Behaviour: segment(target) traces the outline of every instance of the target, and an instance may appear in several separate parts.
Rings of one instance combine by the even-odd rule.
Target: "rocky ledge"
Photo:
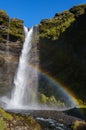
[[[5,110],[0,109],[0,130],[42,130],[40,126],[35,120],[36,119],[32,119],[34,118],[27,116],[29,117],[17,115],[12,113],[11,114],[4,111]]]
[[[1,124],[0,128],[1,128],[0,130],[6,130],[4,129],[9,130],[16,130],[14,129],[19,130],[57,130],[58,127],[58,130],[79,130],[75,128],[81,128],[85,127],[86,129],[86,125],[85,120],[77,117],[75,117],[71,115],[69,115],[63,111],[62,113],[62,111],[50,110],[26,110],[28,111],[24,110],[13,110],[13,109],[8,111],[8,112],[3,111],[5,110],[0,109],[0,126]],[[72,111],[71,109],[71,113],[72,115]],[[80,129],[83,130],[85,129]]]

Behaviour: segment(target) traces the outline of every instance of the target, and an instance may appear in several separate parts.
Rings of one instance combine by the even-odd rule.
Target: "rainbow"
[[[76,107],[79,107],[79,103],[74,93],[71,91],[64,85],[58,80],[54,77],[40,68],[38,67],[33,66],[35,65],[29,65],[30,67],[36,70],[37,70],[37,72],[41,74],[50,81],[54,84],[56,85],[54,86],[58,86],[68,97],[72,102],[74,104],[75,104]]]

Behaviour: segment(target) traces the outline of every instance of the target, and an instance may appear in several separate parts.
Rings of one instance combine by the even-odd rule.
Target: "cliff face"
[[[63,13],[56,13],[55,17],[50,19],[42,20],[39,26],[40,30],[39,28],[40,34],[39,32],[40,38],[39,46],[40,54],[40,62],[41,68],[47,72],[48,73],[52,75],[65,85],[72,91],[80,98],[84,100],[85,99],[86,89],[86,65],[86,22],[86,5],[80,5],[72,8],[68,11],[64,11]]]
[[[85,99],[86,91],[86,79],[85,81],[86,73],[86,23],[86,4],[82,5],[76,6],[67,11],[62,12],[64,13],[56,13],[54,17],[54,18],[42,20],[39,25],[39,40],[38,47],[39,49],[40,67],[42,69],[56,78],[62,83],[74,92],[79,98],[84,99]],[[19,56],[24,38],[23,25],[23,21],[15,18],[14,19],[10,19],[10,25],[9,22],[9,18],[7,14],[3,11],[1,9],[0,14],[0,91],[5,93],[8,89],[9,92],[8,85],[8,81],[10,82],[10,86],[11,86],[15,71],[16,66],[18,61],[18,56]],[[8,51],[9,49],[9,55],[8,53],[7,49]],[[8,41],[9,38],[9,43]],[[6,46],[9,45],[8,47]]]
[[[0,11],[0,95],[6,92],[7,93],[11,87],[13,79],[15,73],[16,67],[18,61],[18,57],[20,53],[22,47],[22,43],[24,39],[23,25],[23,21],[15,18],[11,19],[9,17],[6,13],[5,11],[1,10]]]
[[[5,12],[6,11],[0,10],[0,50],[5,51],[6,49],[6,44],[8,39],[9,41],[8,40],[9,44],[8,42],[9,46],[9,50],[13,52],[11,53],[15,52],[19,52],[18,51],[21,47],[21,43],[22,43],[24,39],[23,30],[23,21],[15,18],[12,19],[10,18],[9,17]],[[17,43],[18,43],[19,43],[18,45]],[[16,43],[17,45],[16,47]]]

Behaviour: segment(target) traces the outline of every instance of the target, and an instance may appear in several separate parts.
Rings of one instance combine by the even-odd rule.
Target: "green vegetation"
[[[7,15],[5,11],[1,10],[0,11],[0,25],[7,26],[8,26],[9,16]]]
[[[85,13],[86,9],[85,11],[86,7],[86,4],[82,4],[84,5],[74,6],[74,7],[70,9],[71,14],[72,13],[77,17]]]
[[[3,40],[3,35],[6,35],[6,29],[8,28],[8,24],[9,18],[5,11],[1,10],[0,11],[0,42],[4,41]]]
[[[0,109],[0,130],[5,130],[7,128],[6,125],[6,121],[12,121],[13,117],[11,116],[12,115],[6,112],[2,109]]]
[[[39,103],[53,107],[54,106],[58,106],[58,109],[60,107],[64,107],[64,103],[59,100],[56,100],[54,96],[52,96],[48,97],[43,94],[40,94],[39,101]]]
[[[9,51],[11,52],[15,52],[13,53],[19,54],[21,50],[22,46],[22,42],[24,41],[24,36],[23,25],[23,21],[16,18],[9,18],[9,17],[6,13],[5,11],[1,10],[0,11],[0,50],[5,51],[6,51],[6,49],[7,43],[6,45],[7,41],[9,45]],[[1,61],[1,57],[0,60]],[[1,66],[1,63],[0,64]]]
[[[6,128],[5,125],[4,121],[0,120],[0,130],[4,130]]]
[[[1,10],[0,11],[0,42],[4,41],[3,40],[3,39],[7,39],[7,35],[9,34],[9,40],[12,41],[18,41],[22,42],[24,38],[23,27],[23,21],[16,18],[10,19],[12,18],[9,18],[5,11]]]
[[[59,35],[60,37],[65,30],[66,32],[66,29],[72,25],[72,23],[77,19],[75,18],[85,13],[86,5],[79,5],[81,6],[76,6],[72,8],[68,11],[64,11],[63,13],[56,13],[54,18],[42,20],[39,26],[40,30],[39,28],[40,33],[40,37],[41,39],[45,38],[44,39],[46,38],[51,40],[55,40],[59,38]]]
[[[12,115],[8,113],[1,109],[0,110],[0,114],[3,118],[4,119],[12,120],[13,119]]]
[[[60,15],[53,17],[55,18],[44,20],[42,20],[39,26],[40,30],[39,28],[40,34],[41,35],[39,35],[41,39],[46,38],[53,40],[54,40],[58,39],[61,34],[72,24],[72,22],[76,21],[75,20],[74,15],[68,11],[63,12],[65,13],[58,14]]]
[[[10,39],[16,41],[17,41],[18,38],[19,41],[23,41],[24,37],[23,28],[23,21],[16,18],[12,18],[14,19],[10,19],[10,30],[8,30],[10,35]]]

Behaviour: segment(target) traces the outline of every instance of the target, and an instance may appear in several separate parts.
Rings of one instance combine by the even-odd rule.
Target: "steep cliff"
[[[42,20],[40,23],[39,28],[39,32],[40,40],[39,44],[40,56],[40,62],[41,68],[47,72],[48,73],[52,75],[74,92],[78,97],[86,101],[85,94],[86,96],[86,4],[82,5],[76,6],[67,11],[62,12],[64,13],[56,13],[54,17],[54,18]]]
[[[38,44],[40,63],[40,68],[45,71],[49,74],[56,78],[64,85],[76,94],[78,98],[85,100],[86,90],[86,39],[86,4],[82,5],[79,5],[74,7],[69,10],[65,11],[61,13],[56,13],[54,17],[54,18],[42,20],[39,25],[39,40]],[[1,94],[7,92],[11,87],[11,86],[16,68],[18,61],[18,57],[21,51],[22,45],[24,38],[23,25],[23,21],[15,18],[11,19],[9,17],[2,9],[0,12],[0,88]],[[8,87],[9,85],[10,83],[10,88]],[[9,49],[9,54],[8,52]]]
[[[21,51],[22,45],[24,38],[23,25],[23,21],[15,18],[11,19],[6,13],[5,11],[1,10],[0,11],[0,95],[8,92],[11,87],[13,79],[15,73],[16,67],[18,61],[18,57]]]

